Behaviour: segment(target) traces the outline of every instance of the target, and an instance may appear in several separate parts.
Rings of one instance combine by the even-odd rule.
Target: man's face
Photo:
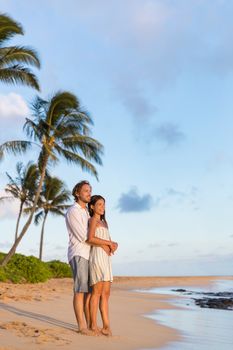
[[[91,189],[90,185],[86,184],[82,186],[81,190],[77,193],[78,197],[81,201],[85,203],[89,203],[91,199]]]

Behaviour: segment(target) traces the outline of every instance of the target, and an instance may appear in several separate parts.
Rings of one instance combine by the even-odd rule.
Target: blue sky
[[[105,195],[107,203],[107,214],[112,236],[119,244],[119,249],[113,260],[115,274],[177,275],[202,274],[232,274],[233,252],[233,226],[232,222],[233,200],[233,88],[233,24],[232,20],[233,2],[223,0],[150,0],[105,1],[43,0],[39,2],[0,0],[1,12],[8,13],[24,26],[25,36],[12,39],[12,43],[31,45],[38,51],[42,62],[41,70],[37,72],[41,86],[41,96],[45,98],[58,90],[69,90],[77,95],[94,120],[93,136],[103,143],[105,150],[102,167],[98,167],[99,182],[76,167],[71,167],[63,161],[51,171],[62,178],[70,189],[81,179],[89,179],[93,186],[93,193]],[[0,85],[0,142],[24,136],[21,131],[25,117],[30,115],[29,105],[36,94],[33,90],[20,86]],[[44,255],[46,260],[56,258],[66,261],[67,235],[63,219],[49,218],[46,230]],[[17,208],[17,203],[0,206],[0,250],[7,251],[13,240]],[[25,163],[31,159],[36,159],[37,153],[33,151],[21,158],[8,156],[0,165],[0,191],[6,186],[6,170],[14,176],[16,160],[22,159]],[[38,255],[39,229],[32,226],[18,248],[19,253]]]

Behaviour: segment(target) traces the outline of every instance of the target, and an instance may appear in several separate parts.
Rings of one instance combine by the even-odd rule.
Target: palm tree
[[[31,223],[34,214],[45,177],[46,171],[48,164],[59,162],[59,157],[63,157],[68,162],[79,166],[83,169],[88,171],[98,179],[96,170],[91,161],[102,164],[101,157],[103,150],[103,146],[96,140],[90,136],[90,127],[93,123],[91,118],[88,113],[81,109],[79,101],[76,96],[69,92],[58,92],[46,101],[39,97],[36,98],[32,106],[33,115],[33,119],[26,118],[26,122],[24,128],[28,137],[38,142],[37,144],[41,149],[39,154],[38,163],[40,174],[39,183],[30,215],[15,243],[3,260],[1,264],[3,267],[8,262],[15,252],[17,246],[25,234]],[[32,141],[12,141],[6,142],[0,146],[0,158],[2,158],[5,152],[13,152],[13,154],[23,153],[33,145]]]
[[[56,177],[46,176],[43,184],[42,191],[39,198],[37,205],[36,212],[37,212],[34,219],[34,222],[37,226],[43,219],[42,223],[41,234],[39,255],[39,259],[42,260],[42,256],[44,236],[44,232],[45,224],[47,217],[49,213],[59,216],[64,216],[64,212],[70,205],[66,204],[70,199],[71,192],[66,189],[64,184],[61,180]],[[33,207],[29,207],[24,209],[24,213],[30,213]]]
[[[0,14],[0,81],[7,83],[11,83],[15,84],[20,83],[34,88],[39,91],[39,85],[38,81],[36,77],[27,66],[34,66],[38,68],[40,67],[40,63],[37,52],[30,48],[23,46],[12,46],[4,47],[5,42],[12,37],[17,34],[24,34],[22,26],[6,14]]]
[[[30,161],[24,168],[23,162],[18,162],[16,165],[17,176],[14,180],[7,172],[6,174],[10,182],[6,185],[5,192],[11,195],[6,197],[1,197],[0,200],[5,200],[18,199],[20,202],[20,207],[16,225],[15,236],[15,241],[17,240],[19,224],[23,209],[23,207],[29,205],[33,199],[37,181],[39,175],[37,166]]]

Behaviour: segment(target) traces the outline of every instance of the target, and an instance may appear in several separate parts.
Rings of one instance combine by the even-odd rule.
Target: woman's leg
[[[90,310],[91,324],[91,328],[94,332],[98,333],[97,320],[97,314],[100,297],[102,294],[103,286],[103,282],[99,282],[92,286],[92,292],[90,302]]]
[[[103,327],[102,332],[104,335],[112,335],[110,328],[109,313],[109,307],[108,303],[110,294],[111,282],[109,281],[105,282],[103,282],[103,288],[100,301],[100,307],[101,315],[103,323]]]

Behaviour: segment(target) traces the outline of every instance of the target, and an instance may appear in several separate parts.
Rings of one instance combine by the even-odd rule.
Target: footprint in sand
[[[0,328],[3,329],[15,332],[18,336],[28,337],[31,338],[38,344],[50,342],[57,343],[55,344],[60,345],[69,344],[70,342],[71,341],[66,338],[65,338],[61,335],[63,332],[54,330],[52,329],[47,329],[37,328],[30,326],[24,322],[20,322],[14,321],[15,322],[11,322],[0,324]]]

